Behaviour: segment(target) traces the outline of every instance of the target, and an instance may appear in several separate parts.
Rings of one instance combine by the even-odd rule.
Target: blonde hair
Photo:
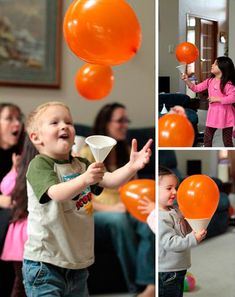
[[[68,106],[65,103],[57,101],[51,101],[40,105],[37,107],[31,112],[29,114],[27,117],[26,122],[26,130],[29,136],[32,132],[33,132],[37,131],[39,127],[39,120],[41,116],[49,107],[54,106],[61,106],[65,108],[70,112],[70,110]]]

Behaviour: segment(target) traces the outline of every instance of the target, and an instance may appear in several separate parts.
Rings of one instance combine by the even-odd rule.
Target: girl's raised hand
[[[182,73],[181,75],[181,79],[185,81],[186,80],[188,80],[188,75],[186,73]]]
[[[137,171],[145,167],[145,166],[149,161],[152,153],[150,148],[153,142],[153,140],[151,139],[149,139],[142,149],[139,151],[137,151],[137,140],[133,138],[132,142],[130,158],[130,163],[133,169]]]

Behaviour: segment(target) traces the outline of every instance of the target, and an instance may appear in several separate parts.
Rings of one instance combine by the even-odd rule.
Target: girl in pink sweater
[[[22,272],[22,264],[23,256],[24,244],[27,239],[27,217],[28,213],[27,208],[26,176],[26,172],[28,167],[29,162],[33,159],[37,152],[30,140],[27,136],[25,139],[23,150],[20,161],[15,158],[15,161],[13,158],[13,164],[15,165],[9,173],[5,177],[2,181],[0,185],[2,192],[5,195],[11,196],[12,202],[12,219],[7,232],[3,249],[2,254],[0,254],[0,259],[4,261],[12,261],[14,268],[15,276],[13,288],[11,293],[11,297],[26,297],[23,285]]]
[[[233,105],[235,102],[235,70],[234,65],[231,59],[227,57],[223,56],[217,58],[211,67],[211,76],[207,79],[200,83],[196,85],[191,82],[188,78],[187,74],[182,74],[181,78],[185,81],[186,85],[194,92],[201,92],[208,89],[208,95],[209,107],[207,115],[205,135],[204,138],[204,147],[212,147],[212,143],[213,137],[215,132],[218,128],[223,130],[223,142],[225,147],[233,147],[232,136],[233,131],[233,127],[235,124],[235,109]]]

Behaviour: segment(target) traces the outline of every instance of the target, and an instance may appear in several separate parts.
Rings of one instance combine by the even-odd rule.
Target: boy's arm
[[[142,149],[138,152],[137,149],[137,143],[136,139],[133,139],[132,142],[131,152],[130,157],[130,161],[125,165],[111,173],[109,172],[105,172],[104,176],[100,183],[98,184],[102,187],[111,188],[116,188],[120,186],[128,181],[133,177],[136,175],[137,171],[145,167],[145,166],[149,161],[151,154],[151,150],[150,148],[152,144],[152,139],[149,140]]]
[[[174,229],[174,225],[172,221],[171,223],[170,220],[162,219],[163,220],[159,220],[159,226],[158,230],[159,234],[159,242],[163,248],[167,251],[169,251],[180,252],[197,245],[197,240],[193,231],[185,236],[185,237],[178,235]]]
[[[89,186],[98,183],[102,180],[104,173],[104,167],[103,163],[92,163],[87,169],[87,171],[79,176],[75,177],[75,178],[68,181],[59,183],[51,186],[48,189],[47,193],[50,198],[57,201],[70,200],[74,198]]]
[[[88,166],[87,170],[82,174],[68,181],[62,182],[59,179],[54,169],[54,161],[47,157],[39,155],[31,161],[26,176],[28,181],[31,186],[34,193],[40,203],[46,203],[52,199],[59,201],[73,199],[87,187],[87,186],[94,185],[99,182],[102,178],[104,173],[104,167],[103,163],[94,163]]]

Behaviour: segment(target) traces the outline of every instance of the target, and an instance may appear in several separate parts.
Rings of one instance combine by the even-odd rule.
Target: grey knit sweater
[[[190,248],[197,245],[197,241],[190,227],[183,217],[179,210],[175,207],[165,211],[159,210],[159,272],[179,271],[188,269],[191,265]]]

